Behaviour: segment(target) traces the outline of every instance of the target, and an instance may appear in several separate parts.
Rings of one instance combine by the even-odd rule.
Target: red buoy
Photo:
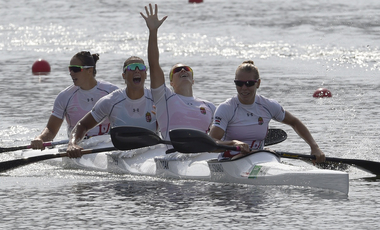
[[[39,60],[35,61],[32,67],[32,73],[35,75],[45,75],[49,74],[51,70],[50,65],[47,61],[42,59],[37,59]]]
[[[201,3],[204,1],[202,0],[189,0],[189,3]]]
[[[317,98],[332,97],[332,96],[331,92],[328,89],[324,88],[319,88],[314,92],[313,97]]]

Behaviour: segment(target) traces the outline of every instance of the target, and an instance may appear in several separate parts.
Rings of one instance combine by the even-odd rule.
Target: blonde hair
[[[242,61],[242,65],[241,63],[236,70],[235,75],[237,75],[238,71],[240,71],[253,72],[257,77],[257,79],[260,78],[258,68],[255,66],[253,61],[252,60],[248,60],[243,62]]]

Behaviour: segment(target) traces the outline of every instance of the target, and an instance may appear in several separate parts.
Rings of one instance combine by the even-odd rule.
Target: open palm
[[[141,16],[145,19],[147,26],[150,29],[148,30],[153,30],[158,29],[165,20],[166,20],[167,16],[163,17],[160,21],[157,16],[158,10],[157,4],[155,4],[155,10],[153,14],[153,8],[151,4],[149,4],[149,11],[147,5],[145,8],[146,12],[146,16],[141,12],[140,11]]]

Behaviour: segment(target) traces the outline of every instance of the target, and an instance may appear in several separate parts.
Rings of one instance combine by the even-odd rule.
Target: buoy
[[[324,88],[319,88],[314,92],[313,97],[318,98],[328,97],[332,97],[332,95],[330,91],[328,89]]]
[[[201,3],[204,1],[202,0],[189,0],[189,3]]]
[[[32,73],[35,75],[45,75],[49,74],[51,70],[50,65],[47,61],[42,59],[37,59],[39,60],[35,61],[32,67]]]

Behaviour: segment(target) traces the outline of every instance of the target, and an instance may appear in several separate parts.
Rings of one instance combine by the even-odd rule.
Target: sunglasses
[[[85,66],[73,65],[69,65],[69,71],[73,71],[75,73],[80,72],[84,69],[91,68],[95,66]]]
[[[170,73],[170,79],[172,79],[172,77],[174,74],[180,72],[183,68],[185,71],[189,71],[193,73],[193,70],[188,66],[179,66],[181,67],[177,67],[173,69]]]
[[[252,80],[244,81],[238,80],[234,80],[235,85],[241,87],[244,85],[248,86],[246,87],[251,87],[256,84],[256,82],[259,80]]]
[[[131,64],[130,64],[125,67],[124,66],[124,71],[128,70],[129,71],[135,71],[137,67],[140,71],[145,71],[147,68],[144,64],[140,63],[133,63]]]

